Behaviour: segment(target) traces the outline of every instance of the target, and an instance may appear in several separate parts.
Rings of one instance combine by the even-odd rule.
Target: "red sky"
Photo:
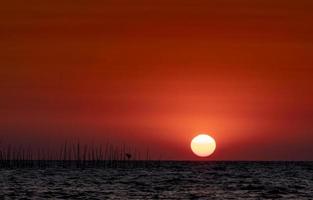
[[[0,137],[18,144],[32,144],[39,143],[53,145],[66,139],[79,139],[85,142],[95,141],[99,143],[108,140],[116,144],[125,143],[142,151],[149,149],[155,157],[161,155],[163,159],[196,159],[189,146],[192,137],[200,133],[209,133],[217,140],[217,152],[209,159],[220,160],[313,160],[313,2],[309,0],[292,1],[284,0],[270,1],[232,0],[194,1],[180,0],[128,1],[124,0],[100,1],[13,1],[1,2],[0,11]]]

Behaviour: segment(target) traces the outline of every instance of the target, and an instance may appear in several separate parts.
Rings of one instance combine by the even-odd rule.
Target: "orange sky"
[[[56,143],[69,138],[99,142],[109,140],[116,144],[127,143],[144,152],[148,146],[155,158],[161,155],[163,159],[196,159],[189,147],[191,138],[201,132],[210,133],[217,141],[217,151],[210,159],[225,160],[313,160],[313,48],[313,2],[309,0],[291,1],[232,0],[194,1],[181,0],[129,1],[49,1],[9,1],[1,3],[0,10],[0,135],[5,139],[19,143]]]

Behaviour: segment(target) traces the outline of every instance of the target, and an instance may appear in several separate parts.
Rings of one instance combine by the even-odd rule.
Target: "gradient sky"
[[[200,133],[209,133],[217,140],[217,152],[209,159],[220,160],[313,160],[313,0],[292,1],[284,0],[268,1],[262,0],[214,0],[210,1],[168,0],[141,1],[137,0],[87,1],[13,1],[1,2],[0,12],[0,135],[2,139],[18,144],[40,144],[54,145],[67,139],[101,143],[108,140],[116,144],[126,143],[142,152],[149,148],[155,158],[160,156],[164,159],[197,159],[192,153],[189,146],[192,137]]]

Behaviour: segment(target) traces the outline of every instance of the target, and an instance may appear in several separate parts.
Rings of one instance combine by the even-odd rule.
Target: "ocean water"
[[[106,168],[96,167],[83,169],[66,169],[58,167],[43,169],[0,169],[0,199],[112,199],[313,199],[313,162],[161,162],[160,164],[143,167],[115,168]]]

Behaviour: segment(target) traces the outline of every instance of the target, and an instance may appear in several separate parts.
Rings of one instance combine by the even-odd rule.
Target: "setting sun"
[[[215,140],[211,136],[204,134],[200,134],[192,139],[191,144],[191,148],[194,154],[200,157],[207,157],[214,153],[214,152],[216,148],[216,144]]]

